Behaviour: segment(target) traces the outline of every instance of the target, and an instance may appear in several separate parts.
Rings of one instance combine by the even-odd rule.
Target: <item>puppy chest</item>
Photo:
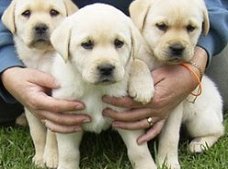
[[[49,72],[51,71],[51,67],[53,63],[53,56],[51,54],[45,55],[46,54],[42,55],[36,55],[29,57],[31,58],[22,59],[22,60],[27,67],[38,69],[45,72]]]
[[[89,115],[92,119],[92,122],[83,125],[83,129],[87,131],[89,131],[99,133],[103,130],[104,130],[108,129],[111,125],[112,120],[108,118],[104,117],[102,113],[104,109],[108,107],[113,108],[115,108],[108,104],[107,104],[102,101],[102,97],[105,95],[113,96],[118,97],[124,96],[128,93],[126,88],[127,84],[125,81],[122,83],[113,85],[103,86],[97,87],[99,86],[89,87],[85,91],[84,96],[78,100],[82,100],[86,107],[85,113]]]
[[[101,101],[101,97],[97,97],[96,99],[92,97],[90,97],[85,100],[82,101],[85,103],[86,107],[85,113],[89,115],[90,116],[92,120],[90,123],[86,123],[82,126],[85,131],[96,132],[94,133],[99,133],[103,130],[105,130],[109,128],[111,124],[111,119],[109,119],[103,116],[102,113],[103,109],[106,107],[104,103]]]

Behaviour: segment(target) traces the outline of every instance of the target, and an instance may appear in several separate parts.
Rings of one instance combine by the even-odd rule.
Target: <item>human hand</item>
[[[113,127],[118,128],[134,130],[139,129],[147,129],[146,133],[137,139],[138,144],[141,144],[145,142],[150,140],[160,133],[165,121],[169,114],[182,100],[186,98],[191,91],[199,84],[194,79],[191,73],[185,68],[181,66],[177,65],[172,65],[168,66],[161,67],[153,71],[152,74],[155,84],[155,91],[154,96],[150,103],[143,105],[134,101],[132,98],[128,97],[117,98],[106,96],[103,99],[103,101],[112,105],[119,107],[123,107],[129,109],[122,112],[117,112],[109,108],[105,109],[103,113],[104,115],[113,119]],[[147,118],[152,116],[152,128],[148,123]]]
[[[117,113],[117,112],[109,108],[104,110],[103,114],[108,117],[114,119],[113,126],[118,128],[135,130],[136,129],[147,129],[146,133],[138,138],[137,143],[141,144],[152,139],[158,134],[159,134],[164,124],[165,120],[168,116],[170,112],[196,88],[199,82],[193,77],[192,73],[184,67],[177,65],[169,65],[171,66],[166,66],[155,69],[152,73],[153,78],[155,83],[155,91],[154,96],[150,103],[143,105],[134,101],[132,98],[128,97],[116,98],[107,96],[103,98],[103,101],[118,107],[123,107],[129,109],[126,111]],[[198,65],[203,73],[206,66],[207,60],[207,54],[205,50],[199,47],[196,47],[194,57],[193,55],[192,61]],[[152,117],[153,126],[151,127],[148,122],[148,117]],[[194,71],[200,76],[199,70],[192,65],[192,70]]]
[[[43,72],[34,69],[26,68],[14,67],[8,69],[3,72],[2,77],[1,75],[3,84],[8,91],[21,103],[25,106],[37,117],[45,121],[45,124],[50,130],[58,132],[67,133],[73,132],[81,130],[81,126],[84,122],[88,122],[91,120],[89,116],[80,114],[68,114],[63,112],[79,110],[85,109],[83,103],[76,101],[71,101],[56,99],[48,95],[51,91],[51,89],[58,88],[59,86],[53,77]]]

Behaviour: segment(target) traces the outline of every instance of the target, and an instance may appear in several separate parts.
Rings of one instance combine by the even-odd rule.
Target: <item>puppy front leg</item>
[[[178,147],[180,131],[180,126],[182,121],[183,107],[183,103],[180,103],[170,114],[165,124],[159,137],[158,157],[158,161],[160,166],[162,166],[163,162],[169,169],[180,169],[180,167],[178,159]]]
[[[131,64],[130,74],[129,81],[129,95],[134,98],[135,101],[141,102],[145,104],[149,102],[152,98],[154,93],[154,85],[151,73],[147,65],[142,61],[138,59],[134,59]]]
[[[147,143],[141,144],[143,145],[138,145],[136,140],[142,133],[143,135],[143,130],[139,130],[135,131],[126,130],[118,129],[118,131],[122,138],[126,146],[127,146],[128,156],[134,169],[157,169],[157,168],[151,155],[149,149],[147,145]]]
[[[50,168],[57,168],[58,166],[58,148],[57,144],[56,135],[55,133],[49,130],[47,130],[46,142],[44,154],[44,161],[47,167]]]
[[[25,109],[25,114],[28,121],[30,132],[35,149],[35,154],[33,158],[33,161],[36,166],[40,167],[44,167],[45,165],[45,163],[43,157],[45,147],[46,139],[46,129],[39,119],[34,116],[26,107]]]
[[[58,169],[79,169],[80,155],[79,148],[82,136],[83,133],[81,132],[75,132],[77,133],[67,134],[56,133],[59,153],[59,164]]]

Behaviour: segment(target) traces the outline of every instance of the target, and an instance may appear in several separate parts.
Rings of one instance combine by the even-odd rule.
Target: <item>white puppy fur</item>
[[[150,71],[144,62],[140,61],[137,57],[138,52],[143,49],[140,42],[142,38],[139,32],[130,19],[120,11],[112,6],[101,4],[93,4],[83,8],[73,15],[68,18],[52,33],[51,40],[55,49],[59,52],[61,56],[56,56],[52,73],[62,87],[53,91],[53,97],[73,100],[77,99],[83,101],[86,108],[82,111],[68,112],[71,113],[86,113],[90,115],[93,120],[89,123],[82,124],[83,131],[87,131],[99,133],[104,130],[110,127],[112,122],[111,119],[104,117],[102,114],[103,109],[111,106],[102,102],[102,96],[106,95],[118,97],[126,96],[129,88],[129,95],[138,101],[145,103],[151,100],[153,93],[153,83]],[[134,169],[157,169],[146,144],[138,145],[136,141],[138,137],[144,132],[143,130],[131,131],[117,129],[127,147],[128,155]],[[59,151],[59,164],[58,169],[79,169],[80,154],[79,147],[83,132],[77,132],[70,134],[61,134],[57,133],[57,139]],[[124,109],[112,107],[115,110],[120,111]]]
[[[17,51],[19,57],[26,66],[31,68],[35,68],[45,72],[50,72],[53,61],[53,57],[55,56],[55,52],[50,42],[50,38],[51,34],[55,28],[59,25],[64,18],[73,13],[77,10],[77,7],[69,0],[13,0],[2,16],[2,21],[6,26],[13,34],[16,47]],[[47,136],[47,145],[46,142],[46,129],[43,124],[41,124],[40,120],[33,115],[30,110],[25,107],[25,112],[29,125],[31,134],[35,148],[35,155],[33,159],[34,163],[42,168],[46,164],[47,166],[52,168],[57,167],[57,145],[55,145],[55,138],[51,134]]]
[[[190,2],[187,0],[135,0],[130,6],[130,15],[136,25],[142,34],[151,51],[151,58],[147,58],[157,67],[168,64],[177,64],[181,62],[187,62],[191,60],[194,54],[194,50],[201,32],[207,33],[209,29],[209,23],[207,10],[203,0],[193,0]],[[164,163],[168,168],[175,169],[179,169],[180,167],[178,160],[178,152],[179,132],[181,123],[185,124],[190,134],[193,138],[189,146],[190,152],[201,152],[210,147],[224,134],[223,120],[222,101],[221,97],[215,85],[205,74],[202,79],[202,94],[198,97],[194,103],[189,102],[195,98],[190,94],[187,99],[182,102],[171,112],[161,133],[159,141],[158,160],[160,165]],[[195,90],[196,94],[198,89]]]

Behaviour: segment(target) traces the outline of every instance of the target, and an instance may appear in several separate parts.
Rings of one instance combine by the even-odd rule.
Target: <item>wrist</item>
[[[21,69],[24,67],[15,67],[17,66],[8,68],[2,72],[1,76],[1,80],[4,86],[5,86],[5,85],[7,82],[7,80],[9,76],[10,75],[16,71]]]
[[[200,74],[201,74],[201,76],[203,75],[207,64],[208,57],[207,53],[204,49],[200,47],[196,47],[195,50],[194,56],[193,57],[190,61],[189,63],[194,67],[193,69]]]
[[[198,91],[196,92],[197,93],[193,92],[190,94],[196,97],[195,98],[193,101],[194,104],[196,98],[200,95],[201,95],[202,91],[201,81],[201,77],[200,75],[201,73],[199,68],[195,66],[190,63],[183,63],[179,65],[185,68],[190,72],[192,76],[194,81],[196,82],[198,87]]]

